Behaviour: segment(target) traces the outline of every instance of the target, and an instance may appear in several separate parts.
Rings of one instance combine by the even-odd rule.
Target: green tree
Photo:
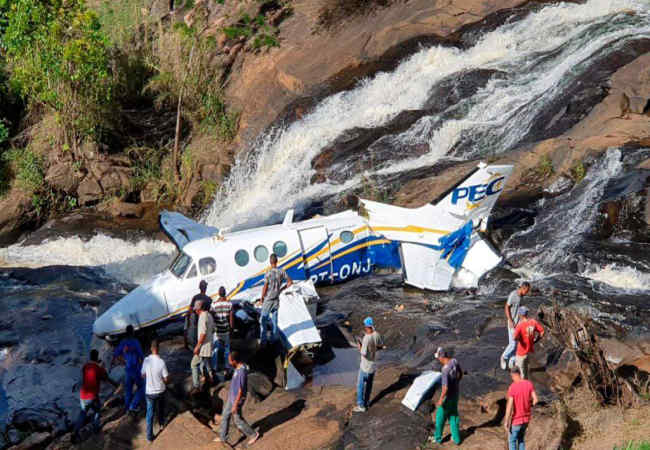
[[[2,45],[5,51],[12,88],[29,103],[45,105],[57,112],[66,145],[75,149],[84,137],[99,132],[112,101],[112,89],[113,81],[109,43],[101,28],[97,15],[87,8],[83,0],[12,0],[4,9],[6,20],[2,37]]]

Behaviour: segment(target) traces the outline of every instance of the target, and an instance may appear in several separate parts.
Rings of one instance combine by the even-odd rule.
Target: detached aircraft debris
[[[94,323],[93,331],[98,337],[111,339],[123,334],[128,324],[137,329],[161,327],[173,321],[182,320],[201,279],[208,281],[208,295],[216,299],[219,286],[225,286],[228,296],[242,311],[238,317],[255,320],[255,309],[251,305],[260,295],[271,252],[278,256],[279,264],[294,281],[309,280],[316,286],[339,283],[370,274],[381,268],[401,270],[405,283],[419,288],[440,291],[448,290],[454,285],[475,285],[482,276],[500,263],[502,258],[481,235],[487,228],[489,215],[513,170],[512,165],[488,165],[481,163],[464,179],[441,195],[439,199],[419,208],[410,209],[360,199],[357,211],[350,210],[329,216],[294,222],[292,209],[288,211],[283,223],[236,232],[221,232],[216,228],[203,225],[174,212],[162,212],[159,224],[180,251],[169,268],[129,293],[100,316]]]

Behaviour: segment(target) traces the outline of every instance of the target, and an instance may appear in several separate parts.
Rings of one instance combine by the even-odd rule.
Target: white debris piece
[[[436,371],[426,371],[416,378],[403,399],[402,404],[411,410],[415,411],[427,393],[433,388],[436,383],[440,382],[441,378],[441,373]]]
[[[278,313],[278,327],[288,342],[290,348],[293,348],[308,344],[317,344],[322,342],[320,334],[314,323],[313,319],[307,308],[307,303],[312,303],[319,299],[312,281],[308,280],[294,283],[291,287],[284,290],[279,296],[280,302]]]

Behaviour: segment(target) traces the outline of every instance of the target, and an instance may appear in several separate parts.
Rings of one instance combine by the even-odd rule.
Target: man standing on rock
[[[362,342],[357,344],[361,354],[360,368],[358,376],[357,397],[357,403],[352,412],[366,412],[368,407],[373,384],[374,376],[376,369],[376,350],[385,348],[383,341],[379,333],[374,329],[374,320],[370,317],[364,318],[364,336]]]
[[[463,375],[462,370],[456,359],[451,358],[449,352],[441,347],[436,350],[435,356],[443,366],[441,372],[442,387],[440,396],[436,404],[435,427],[434,438],[437,443],[442,443],[442,434],[447,419],[449,420],[452,439],[459,446],[461,442],[459,426],[458,401],[459,401],[459,385]]]
[[[223,361],[223,370],[229,370],[230,335],[231,331],[234,327],[234,318],[232,306],[230,302],[226,297],[226,291],[225,287],[221,286],[218,291],[219,297],[216,302],[212,302],[211,312],[214,317],[216,331],[213,343],[213,368],[218,372],[222,366],[221,361]]]
[[[279,296],[283,289],[290,287],[292,284],[292,280],[283,269],[277,267],[278,260],[276,254],[272,253],[269,260],[271,267],[265,276],[265,280],[261,296],[262,306],[260,321],[260,346],[264,347],[267,342],[267,330],[269,326],[269,321],[271,321],[272,331],[271,341],[275,341],[278,333],[278,318]],[[286,281],[286,286],[282,286]]]
[[[246,399],[247,393],[247,384],[248,368],[243,362],[237,351],[233,351],[229,356],[229,364],[236,369],[230,384],[229,395],[223,409],[219,432],[219,436],[213,440],[228,445],[227,439],[230,419],[232,417],[237,428],[250,439],[247,444],[250,446],[256,442],[260,436],[259,432],[255,431],[242,416],[242,409]]]
[[[151,354],[144,360],[141,371],[142,376],[146,382],[146,425],[147,441],[152,442],[154,438],[153,433],[153,428],[154,414],[157,408],[157,413],[160,430],[164,427],[165,415],[165,395],[166,385],[169,376],[165,362],[158,354],[159,348],[158,341],[154,339],[151,343]]]
[[[517,343],[516,356],[515,364],[520,371],[522,379],[529,379],[529,355],[534,352],[534,343],[544,336],[544,328],[534,319],[528,317],[529,312],[527,307],[523,306],[518,309],[520,320],[515,330],[514,338]]]
[[[509,450],[525,450],[524,436],[531,417],[531,405],[537,404],[538,399],[532,383],[528,380],[522,379],[518,367],[513,367],[510,372],[513,383],[509,387],[507,395],[507,403],[504,421],[504,427],[508,435],[509,445]]]
[[[80,402],[81,410],[78,418],[73,430],[72,439],[73,443],[78,442],[79,438],[79,432],[84,425],[88,415],[92,413],[93,427],[93,432],[98,433],[100,429],[100,410],[101,408],[99,396],[101,381],[106,381],[112,384],[117,389],[118,383],[114,382],[108,375],[106,370],[98,363],[98,351],[94,348],[90,353],[90,361],[82,367],[82,377],[80,393]]]
[[[126,326],[126,336],[120,343],[114,352],[112,364],[119,359],[123,360],[125,365],[125,376],[124,380],[125,400],[126,413],[137,414],[139,406],[144,397],[144,381],[140,375],[141,365],[144,357],[140,342],[135,338],[133,325]],[[136,387],[135,394],[133,392],[134,383]]]
[[[188,349],[192,349],[196,346],[198,314],[196,314],[195,307],[197,301],[202,301],[208,305],[207,310],[209,310],[212,299],[206,295],[206,292],[208,284],[205,280],[200,280],[199,287],[200,293],[195,295],[192,299],[185,318],[184,327],[184,337],[185,347]]]
[[[214,333],[214,321],[212,315],[208,312],[206,304],[202,301],[198,300],[195,305],[195,309],[198,315],[197,333],[198,337],[196,346],[194,348],[194,355],[191,361],[191,365],[193,386],[193,393],[197,393],[200,386],[200,373],[206,373],[211,384],[213,380],[211,365],[212,347],[212,337]]]
[[[514,357],[516,349],[516,342],[514,339],[514,332],[519,320],[518,312],[522,298],[530,292],[531,288],[530,284],[527,282],[523,282],[518,289],[511,292],[508,298],[504,308],[507,321],[508,331],[508,345],[502,355],[500,361],[501,370],[507,370],[510,365],[511,367],[511,359]]]

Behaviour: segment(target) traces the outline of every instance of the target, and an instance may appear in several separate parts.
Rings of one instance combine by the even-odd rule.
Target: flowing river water
[[[249,152],[243,153],[201,221],[231,230],[277,222],[289,207],[303,211],[316,202],[358,188],[368,176],[390,176],[441,163],[498,155],[523,144],[562,133],[573,124],[554,120],[566,93],[575,93],[610,55],[650,39],[650,5],[644,0],[589,0],[585,3],[548,5],[484,33],[464,49],[438,45],[426,47],[405,58],[392,72],[379,73],[360,81],[355,88],[326,97],[307,115],[291,124],[278,123],[261,135]],[[0,290],[2,314],[0,332],[0,430],[6,437],[8,424],[40,424],[52,430],[64,429],[78,409],[75,392],[79,368],[91,344],[91,326],[96,314],[120,298],[130,288],[166,268],[176,252],[173,244],[149,238],[122,238],[91,230],[85,236],[51,237],[37,244],[16,244],[0,250]],[[591,165],[584,179],[564,194],[529,205],[536,214],[534,225],[511,232],[500,249],[519,278],[533,279],[539,287],[572,296],[595,317],[614,320],[638,334],[648,333],[641,319],[647,315],[645,299],[650,289],[650,243],[637,241],[625,230],[618,230],[605,238],[597,232],[603,220],[602,202],[615,200],[635,163],[650,156],[650,150],[611,149]],[[314,160],[351,130],[375,130],[390,124],[407,111],[420,111],[396,132],[378,134],[360,154],[353,152],[336,158],[326,174],[314,183]],[[478,298],[504,296],[512,286],[513,277],[496,272],[479,284]],[[436,90],[467,74],[479,74],[452,102],[436,103]],[[449,314],[477,307],[460,293],[448,293],[435,300],[452,306]],[[363,157],[373,153],[384,156],[367,164]]]

